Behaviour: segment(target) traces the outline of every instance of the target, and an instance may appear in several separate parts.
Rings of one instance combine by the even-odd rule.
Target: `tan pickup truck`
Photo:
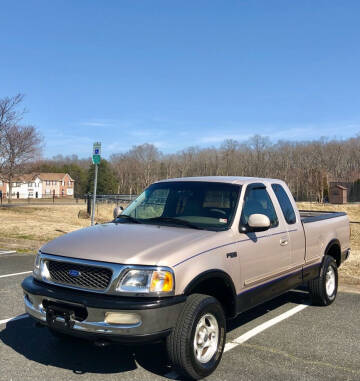
[[[299,211],[285,182],[273,179],[234,177],[194,177],[160,181],[151,185],[112,222],[82,229],[62,236],[44,245],[36,257],[33,274],[22,282],[26,311],[39,322],[46,325],[57,336],[75,335],[102,343],[115,340],[129,343],[159,340],[165,340],[169,357],[176,370],[188,378],[199,379],[213,372],[221,359],[226,339],[226,321],[241,313],[302,284],[308,285],[314,303],[325,306],[333,302],[337,294],[338,268],[349,255],[350,235],[349,222],[346,213]]]

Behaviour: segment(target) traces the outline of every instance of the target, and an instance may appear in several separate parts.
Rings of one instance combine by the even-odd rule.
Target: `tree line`
[[[351,184],[350,198],[360,201],[360,135],[345,140],[321,138],[315,141],[284,141],[273,142],[267,137],[255,135],[246,141],[225,140],[220,147],[209,147],[205,148],[191,147],[172,154],[164,154],[152,144],[135,145],[126,152],[111,155],[109,160],[102,160],[99,168],[98,187],[98,194],[138,194],[151,183],[160,179],[189,176],[244,176],[282,178],[289,186],[297,200],[323,201],[327,197],[329,181],[334,179]],[[93,191],[94,168],[90,158],[80,159],[75,155],[67,156],[58,155],[50,159],[41,159],[42,139],[35,127],[23,125],[22,121],[25,110],[19,109],[24,96],[20,94],[14,97],[7,97],[0,100],[0,178],[11,184],[13,178],[23,173],[38,172],[67,172],[75,181],[75,196],[80,197]]]
[[[280,178],[287,183],[297,200],[322,202],[327,198],[330,181],[337,181],[352,184],[350,188],[350,201],[360,201],[360,136],[344,140],[332,140],[320,139],[316,141],[304,142],[280,141],[274,144],[266,137],[256,135],[244,143],[228,139],[218,148],[213,147],[207,148],[191,147],[173,154],[164,154],[151,144],[135,145],[128,152],[111,155],[109,160],[102,160],[99,169],[98,194],[138,194],[151,183],[161,179],[191,176],[242,176]],[[51,159],[44,160],[33,163],[32,170],[42,172],[68,172],[75,181],[75,192],[78,197],[93,191],[94,167],[89,159],[80,159],[75,155],[63,157],[59,155]]]
[[[297,200],[324,201],[328,194],[328,185],[331,180],[340,180],[354,184],[351,191],[356,189],[359,198],[360,168],[360,135],[346,140],[329,140],[324,138],[314,141],[295,142],[285,141],[271,142],[269,138],[258,135],[254,136],[246,142],[227,140],[218,148],[213,147],[207,148],[190,147],[177,153],[164,155],[157,148],[150,144],[146,144],[135,146],[126,153],[117,154],[110,157],[110,162],[115,172],[121,193],[139,193],[147,186],[158,179],[191,176],[245,176],[278,178],[284,180],[289,186]]]

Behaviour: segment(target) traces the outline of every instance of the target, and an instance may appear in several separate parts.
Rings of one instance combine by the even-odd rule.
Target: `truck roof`
[[[237,184],[242,185],[250,182],[281,183],[285,183],[278,179],[277,179],[254,177],[229,176],[200,176],[198,177],[188,177],[176,178],[166,179],[158,181],[158,182],[181,181],[194,181],[213,182],[226,183]]]

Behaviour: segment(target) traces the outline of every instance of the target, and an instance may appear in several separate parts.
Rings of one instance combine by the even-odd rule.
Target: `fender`
[[[195,291],[203,283],[212,280],[219,280],[224,286],[224,288],[218,287],[212,290],[209,290],[211,295],[218,298],[221,303],[226,307],[226,309],[230,316],[236,316],[236,304],[237,296],[235,287],[233,281],[230,276],[224,271],[216,269],[212,269],[201,273],[196,276],[186,287],[184,291],[184,295],[189,295]]]

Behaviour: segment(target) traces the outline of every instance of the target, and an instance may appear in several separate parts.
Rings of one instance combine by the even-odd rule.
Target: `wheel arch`
[[[227,317],[232,317],[236,316],[236,290],[233,282],[229,274],[222,270],[212,269],[201,273],[194,278],[187,286],[184,291],[184,295],[190,295],[196,293],[206,294],[215,297],[223,307]]]
[[[341,264],[341,245],[338,239],[332,239],[328,244],[324,252],[324,258],[326,254],[327,255],[333,257],[336,262],[338,268]]]

